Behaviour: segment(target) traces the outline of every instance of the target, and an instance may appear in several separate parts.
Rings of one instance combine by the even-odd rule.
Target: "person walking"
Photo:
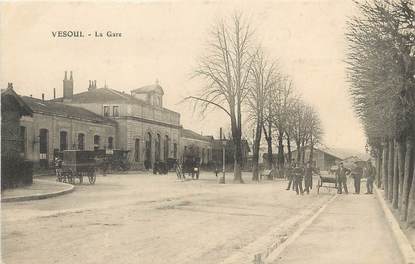
[[[373,165],[371,163],[370,158],[367,162],[366,166],[364,167],[363,174],[365,175],[363,175],[366,179],[366,186],[367,190],[366,194],[373,194],[373,184],[375,176],[375,169]]]
[[[342,190],[344,187],[345,194],[348,194],[347,181],[347,175],[349,175],[351,171],[343,166],[343,162],[340,162],[339,167],[336,174],[338,183],[337,185],[338,187],[338,193],[341,194],[342,194]]]
[[[363,171],[362,167],[359,166],[358,162],[355,162],[355,166],[352,170],[351,173],[352,177],[354,180],[354,184],[355,194],[360,194],[361,179],[362,177]]]
[[[314,169],[310,161],[308,161],[305,169],[304,178],[305,191],[308,195],[312,187],[312,178]]]
[[[299,165],[300,164],[296,164],[295,168],[293,169],[294,175],[294,180],[295,190],[298,196],[299,194],[303,195],[304,191],[303,190],[302,183],[304,172],[304,168]]]

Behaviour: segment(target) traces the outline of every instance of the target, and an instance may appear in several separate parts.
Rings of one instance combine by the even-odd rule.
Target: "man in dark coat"
[[[294,178],[294,171],[293,171],[296,166],[296,163],[293,161],[292,160],[291,167],[288,167],[286,171],[287,176],[289,183],[288,181],[288,185],[286,189],[286,190],[290,190],[291,186],[292,186],[293,191],[295,187]]]
[[[366,177],[366,186],[367,190],[366,194],[373,194],[373,182],[375,177],[376,171],[370,160],[368,160],[366,165],[363,170],[363,176]]]
[[[358,165],[358,162],[355,162],[355,167],[352,169],[351,174],[354,180],[354,184],[355,194],[360,194],[361,178],[363,173],[363,169]]]
[[[338,193],[341,194],[342,194],[342,189],[344,188],[346,194],[348,194],[347,183],[347,175],[349,175],[351,171],[343,166],[343,162],[342,161],[339,165],[339,167],[336,174],[338,183],[337,185],[338,187]]]
[[[305,193],[306,191],[308,195],[311,188],[312,190],[312,178],[314,170],[314,169],[310,161],[308,161],[305,170],[304,184],[305,186]]]
[[[297,163],[294,169],[293,168],[294,177],[294,181],[295,189],[298,196],[300,194],[303,195],[304,191],[303,192],[302,182],[304,174],[304,168],[302,167],[298,164]]]

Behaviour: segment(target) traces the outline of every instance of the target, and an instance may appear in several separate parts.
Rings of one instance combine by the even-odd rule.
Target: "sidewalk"
[[[70,184],[47,180],[33,179],[33,185],[12,189],[7,189],[1,192],[1,202],[9,202],[26,201],[31,200],[44,199],[64,194],[74,191],[74,186]]]
[[[270,263],[299,264],[303,263],[312,264],[329,264],[333,263],[340,264],[361,264],[377,264],[404,263],[396,241],[388,224],[381,207],[375,195],[350,195],[338,195],[336,199],[331,203],[327,207],[304,232],[283,251],[277,256],[271,256],[265,263]]]

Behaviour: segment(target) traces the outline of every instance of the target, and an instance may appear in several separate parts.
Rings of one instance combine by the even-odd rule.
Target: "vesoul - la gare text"
[[[70,31],[52,31],[51,33],[53,38],[75,38],[94,37],[98,38],[105,37],[112,38],[117,37],[121,37],[124,35],[120,32],[106,31],[102,32],[98,31],[94,31],[94,33],[86,33],[82,31],[68,30]]]

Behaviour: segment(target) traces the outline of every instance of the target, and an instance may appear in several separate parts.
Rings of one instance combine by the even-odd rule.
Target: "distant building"
[[[213,136],[204,136],[197,133],[193,131],[186,129],[181,129],[181,153],[199,157],[202,165],[206,165],[212,161],[212,148]]]
[[[318,147],[314,147],[313,152],[313,164],[322,170],[326,170],[342,161],[347,161],[347,159],[353,157],[357,158],[361,160],[368,159],[370,155],[363,154],[353,150],[337,148]],[[307,146],[305,152],[305,159],[306,163],[309,159],[310,153],[310,147]],[[292,158],[297,161],[297,150],[292,150]]]

